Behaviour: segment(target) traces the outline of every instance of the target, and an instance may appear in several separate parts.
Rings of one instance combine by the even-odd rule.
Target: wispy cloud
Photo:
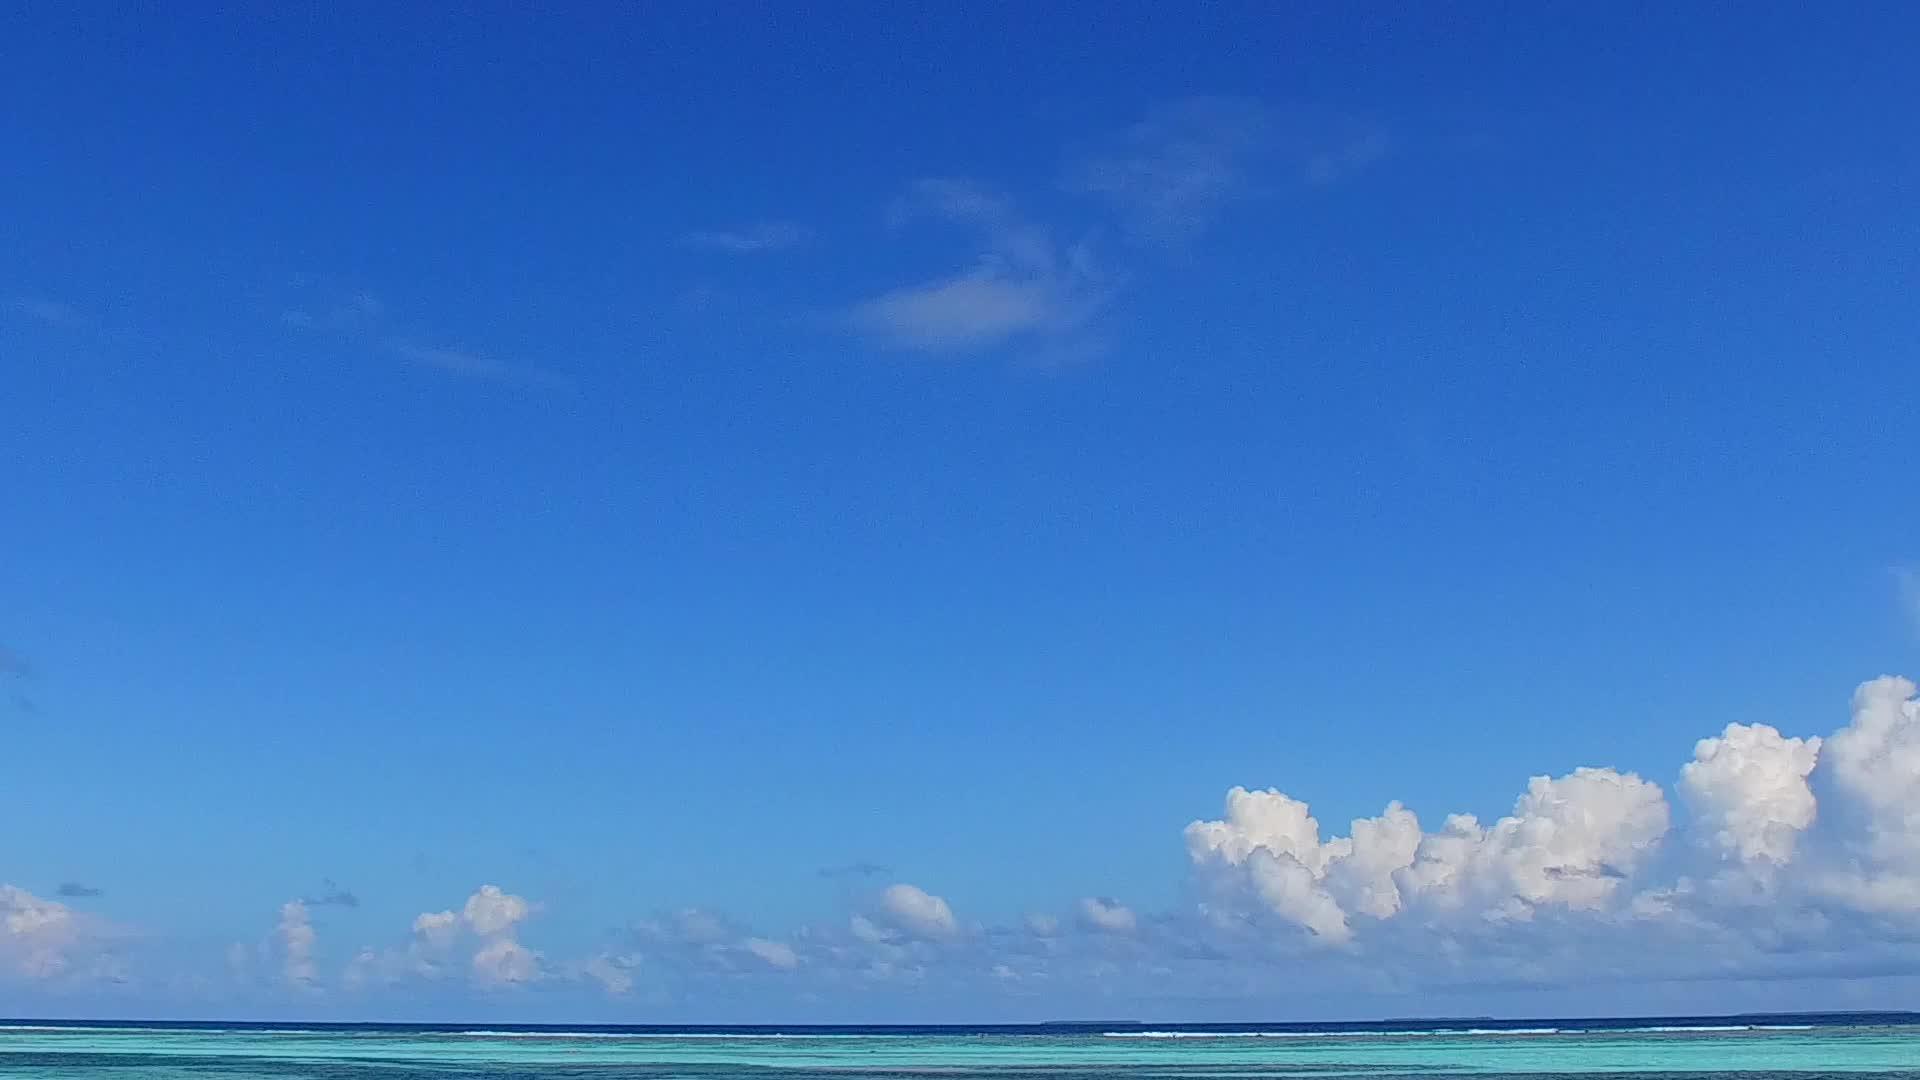
[[[930,218],[971,230],[977,246],[957,271],[889,289],[851,304],[844,314],[847,326],[887,346],[919,352],[963,352],[1018,345],[1058,364],[1099,352],[1101,336],[1090,328],[1130,276],[1128,267],[1096,253],[1095,236],[1115,228],[1145,248],[1184,242],[1206,230],[1234,202],[1267,192],[1325,186],[1346,178],[1387,154],[1390,145],[1383,130],[1330,111],[1278,110],[1253,100],[1201,97],[1165,105],[1111,136],[1087,141],[1069,152],[1063,186],[1071,193],[1092,198],[1094,223],[1065,231],[1030,219],[1018,211],[1013,200],[978,183],[961,180],[922,180],[892,208],[895,227]]]
[[[19,295],[0,301],[0,314],[27,321],[103,345],[123,345],[137,340],[139,335],[104,324],[92,313],[74,304],[40,295]]]
[[[555,389],[571,385],[564,376],[544,368],[507,361],[495,356],[429,342],[417,334],[396,329],[383,301],[367,292],[356,292],[338,302],[316,308],[298,307],[283,310],[279,322],[295,332],[322,331],[384,352],[414,364],[463,378],[519,386]]]
[[[315,310],[303,307],[286,309],[281,315],[281,322],[288,327],[301,330],[319,328],[341,333],[363,333],[374,329],[384,316],[385,306],[379,299],[366,292],[356,292],[338,302],[325,306],[323,310]]]
[[[558,388],[568,385],[567,380],[556,373],[540,368],[514,364],[489,356],[452,348],[424,345],[397,339],[386,342],[387,348],[400,357],[421,365],[466,378],[527,386]]]
[[[69,328],[79,328],[86,324],[84,319],[72,305],[42,297],[19,296],[10,299],[5,306],[16,314],[50,325]]]
[[[1098,305],[1047,279],[1009,277],[999,267],[983,266],[964,274],[889,291],[857,304],[851,314],[855,325],[894,346],[927,351],[962,350],[998,344],[1023,334],[1064,332],[1080,325]]]
[[[1339,182],[1366,168],[1387,155],[1392,147],[1391,139],[1384,131],[1358,131],[1330,146],[1308,153],[1302,178],[1313,185],[1326,185]]]
[[[1250,99],[1193,98],[1159,107],[1114,137],[1090,143],[1074,155],[1065,175],[1068,189],[1097,196],[1110,203],[1134,238],[1159,242],[1184,240],[1211,225],[1228,205],[1239,199],[1293,185],[1323,186],[1344,179],[1384,156],[1391,146],[1385,130],[1333,111],[1302,108],[1278,109]]]
[[[970,265],[955,273],[893,289],[855,303],[847,313],[850,325],[888,345],[919,351],[962,351],[1003,344],[1019,338],[1056,339],[1080,328],[1105,302],[1111,285],[1095,263],[1090,243],[1059,244],[1048,229],[1023,219],[1008,200],[976,184],[958,180],[924,180],[893,208],[896,225],[928,216],[973,230],[979,247]]]
[[[682,240],[689,246],[741,254],[761,253],[796,247],[810,239],[812,233],[807,228],[792,222],[774,221],[753,224],[730,229],[693,231],[685,235]]]
[[[1257,103],[1232,99],[1202,99],[1159,108],[1116,137],[1090,148],[1068,167],[1068,188],[1102,197],[1113,204],[1133,232],[1168,238],[1187,235],[1207,225],[1226,202],[1244,193],[1250,183],[1251,160],[1271,137],[1272,120],[1267,110]]]

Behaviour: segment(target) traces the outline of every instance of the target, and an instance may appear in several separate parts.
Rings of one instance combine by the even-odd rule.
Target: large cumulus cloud
[[[16,886],[0,884],[0,972],[42,981],[68,973],[77,955],[85,946],[88,935],[86,923],[81,916],[65,904],[42,898]]]
[[[1920,923],[1920,707],[1913,682],[1891,675],[1863,684],[1854,695],[1851,722],[1827,738],[1789,737],[1769,726],[1734,724],[1695,745],[1694,759],[1681,767],[1678,786],[1690,815],[1677,838],[1666,793],[1652,781],[1609,768],[1581,768],[1560,777],[1534,776],[1508,816],[1486,826],[1470,815],[1451,815],[1429,833],[1411,810],[1394,802],[1378,817],[1354,821],[1347,836],[1325,838],[1306,804],[1277,790],[1229,790],[1221,818],[1190,823],[1185,832],[1188,855],[1221,904],[1247,903],[1325,945],[1348,946],[1390,924],[1425,927],[1438,947],[1453,939],[1438,930],[1468,928],[1485,938],[1488,926],[1515,925],[1552,913],[1564,937],[1569,920],[1608,925],[1659,922],[1696,927],[1720,922],[1754,935],[1753,905],[1765,904],[1769,932],[1805,934],[1833,929],[1835,912]]]
[[[1801,833],[1814,822],[1818,805],[1808,779],[1819,760],[1821,738],[1788,738],[1768,725],[1729,724],[1720,736],[1703,739],[1696,744],[1694,760],[1682,767],[1680,784],[1699,817],[1697,823],[1700,841],[1731,862],[1758,866],[1781,866],[1793,861]]]

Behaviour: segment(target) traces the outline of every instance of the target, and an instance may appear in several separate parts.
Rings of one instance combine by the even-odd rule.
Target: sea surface
[[[135,1080],[217,1077],[229,1080],[420,1080],[471,1077],[487,1080],[621,1080],[811,1080],[854,1073],[861,1080],[893,1078],[1079,1080],[1201,1080],[1211,1078],[1628,1076],[1778,1078],[1873,1075],[1920,1080],[1920,1014],[1826,1014],[1810,1015],[1517,1021],[1407,1020],[1333,1024],[1151,1025],[1109,1023],[965,1027],[768,1027],[496,1026],[0,1021],[0,1078]]]

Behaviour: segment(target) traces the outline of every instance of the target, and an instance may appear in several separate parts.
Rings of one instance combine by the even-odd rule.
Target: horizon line
[[[1726,1013],[1666,1013],[1546,1016],[1419,1016],[1367,1017],[1331,1020],[1169,1020],[1110,1019],[971,1022],[746,1022],[720,1023],[612,1022],[345,1020],[141,1018],[0,1017],[0,1028],[70,1026],[82,1028],[121,1026],[224,1026],[237,1027],[454,1029],[479,1028],[565,1031],[586,1028],[664,1031],[708,1031],[855,1030],[871,1032],[955,1029],[967,1030],[1122,1027],[1211,1028],[1313,1028],[1371,1024],[1397,1025],[1416,1024],[1551,1024],[1666,1020],[1733,1021],[1769,1018],[1825,1019],[1844,1018],[1903,1018],[1920,1021],[1920,1010],[1785,1010]]]

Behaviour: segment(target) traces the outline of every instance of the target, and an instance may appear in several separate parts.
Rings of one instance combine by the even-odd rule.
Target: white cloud
[[[412,925],[412,933],[419,942],[434,948],[445,948],[450,946],[459,932],[460,919],[452,910],[432,913],[423,913],[417,916]]]
[[[685,242],[691,246],[742,254],[751,254],[779,250],[796,246],[809,239],[811,231],[793,222],[773,221],[744,226],[733,229],[691,232],[685,236]]]
[[[1184,835],[1192,864],[1217,888],[1215,923],[1241,899],[1325,943],[1343,944],[1396,923],[1431,939],[1395,937],[1401,948],[1441,950],[1469,931],[1485,950],[1537,939],[1522,926],[1550,916],[1559,948],[1583,940],[1576,919],[1593,928],[1663,925],[1697,939],[1747,943],[1756,958],[1790,954],[1830,935],[1867,933],[1873,924],[1845,920],[1847,910],[1920,928],[1920,705],[1912,681],[1885,676],[1858,688],[1849,723],[1827,738],[1790,738],[1769,726],[1734,724],[1697,744],[1678,781],[1692,814],[1690,843],[1666,845],[1672,817],[1664,793],[1652,782],[1610,768],[1581,768],[1558,778],[1534,777],[1509,816],[1487,826],[1468,815],[1451,815],[1437,832],[1424,832],[1412,812],[1394,803],[1380,817],[1354,822],[1350,837],[1323,840],[1307,805],[1277,790],[1231,789],[1222,819],[1190,823]]]
[[[794,949],[790,945],[761,938],[748,938],[743,943],[743,948],[772,967],[789,970],[799,966],[800,960]]]
[[[898,928],[918,937],[937,939],[954,937],[958,932],[958,926],[952,911],[946,900],[910,884],[897,883],[887,887],[881,894],[882,911]]]
[[[462,914],[466,923],[475,933],[484,937],[508,933],[531,913],[533,907],[522,897],[506,893],[497,886],[489,884],[480,887],[465,903]],[[420,920],[415,921],[416,930],[420,925]]]
[[[1350,839],[1330,841],[1327,847],[1327,867],[1325,877],[1331,894],[1340,898],[1344,906],[1361,914],[1382,918],[1392,916],[1401,908],[1401,895],[1393,876],[1416,859],[1422,835],[1416,816],[1396,801],[1377,817],[1352,821]]]
[[[543,955],[519,943],[517,936],[520,925],[539,909],[537,904],[489,883],[474,890],[458,911],[448,910],[421,913],[413,919],[405,946],[384,949],[362,948],[348,965],[343,980],[347,985],[401,984],[411,980],[438,980],[459,975],[461,942],[476,943],[465,965],[474,984],[487,988],[516,985],[545,977],[546,969]]]
[[[425,345],[397,339],[388,342],[387,347],[397,356],[421,365],[466,378],[549,388],[562,388],[569,384],[564,377],[545,369],[506,362],[495,357],[449,347]]]
[[[956,272],[884,292],[853,305],[848,316],[853,327],[895,347],[926,351],[962,351],[998,345],[1015,339],[1057,337],[1080,328],[1105,302],[1107,290],[1087,244],[1059,245],[1046,229],[1022,220],[1007,201],[963,180],[927,180],[916,185],[913,195],[894,210],[897,221],[928,214],[975,230],[983,247],[968,267]]]
[[[1111,199],[1137,234],[1169,239],[1193,232],[1206,224],[1225,202],[1244,193],[1251,181],[1252,158],[1269,143],[1275,119],[1261,103],[1239,99],[1201,98],[1156,108],[1109,144],[1090,152],[1069,173],[1070,186]]]
[[[438,980],[449,976],[453,951],[465,927],[461,916],[450,910],[420,914],[412,921],[410,939],[404,947],[379,950],[364,946],[348,965],[343,981],[350,987],[374,984],[398,984],[410,979]]]
[[[482,352],[423,341],[389,314],[380,299],[364,292],[355,294],[330,309],[296,307],[281,311],[280,323],[294,333],[320,332],[437,371],[467,379],[533,388],[563,389],[572,385],[565,375],[540,367],[513,362]]]
[[[506,892],[494,884],[480,886],[465,902],[461,915],[464,924],[482,941],[469,963],[474,984],[487,988],[511,987],[537,981],[544,973],[544,962],[541,954],[519,943],[516,937],[518,927],[535,909],[535,905],[520,896]],[[436,916],[426,916],[437,930],[443,912]],[[416,933],[421,925],[421,919],[415,919]]]
[[[591,958],[584,967],[584,974],[601,985],[605,992],[612,996],[624,996],[632,991],[635,981],[633,973],[641,966],[641,957],[630,953],[600,953]]]
[[[1072,288],[1050,279],[1010,274],[1003,264],[987,262],[959,275],[893,290],[857,304],[852,314],[856,325],[897,346],[926,350],[962,350],[998,344],[1023,334],[1068,330],[1080,325],[1093,307],[1073,294]]]
[[[1137,927],[1137,916],[1131,909],[1110,898],[1100,897],[1086,897],[1079,902],[1080,916],[1084,923],[1095,929],[1112,933],[1132,933]]]
[[[16,886],[0,884],[0,970],[35,979],[49,978],[67,972],[73,959],[72,952],[83,936],[81,921],[67,905],[44,899]]]
[[[1360,909],[1372,914],[1390,914],[1399,909],[1399,896],[1390,875],[1412,864],[1419,834],[1417,821],[1396,803],[1380,818],[1354,822],[1354,839],[1320,840],[1318,823],[1306,804],[1276,790],[1254,791],[1236,786],[1228,792],[1224,820],[1190,823],[1185,834],[1190,859],[1201,865],[1244,867],[1247,882],[1268,907],[1328,942],[1343,942],[1349,938],[1347,914],[1331,890],[1339,886],[1357,893]]]
[[[1729,724],[1720,736],[1700,740],[1695,749],[1695,759],[1682,768],[1680,785],[1699,818],[1698,826],[1707,832],[1702,840],[1722,855],[1744,863],[1785,864],[1792,860],[1801,833],[1814,823],[1818,803],[1807,780],[1820,756],[1820,738],[1786,738],[1771,726]]]
[[[1319,823],[1311,816],[1307,804],[1275,790],[1253,791],[1237,786],[1228,791],[1224,820],[1192,822],[1185,833],[1189,854],[1197,861],[1212,857],[1231,865],[1243,863],[1258,849],[1295,859],[1317,876],[1323,871],[1326,856],[1319,841]]]
[[[1902,677],[1884,676],[1859,686],[1854,696],[1851,723],[1830,737],[1822,753],[1838,791],[1865,811],[1867,853],[1876,858],[1903,862],[1920,856],[1920,703],[1915,700],[1916,684]]]
[[[1328,837],[1305,803],[1278,790],[1232,789],[1219,819],[1191,822],[1183,834],[1190,861],[1209,890],[1199,908],[1146,914],[1099,895],[1077,900],[1065,919],[1038,913],[1010,926],[962,927],[947,900],[908,883],[890,885],[844,923],[801,928],[774,941],[707,909],[687,908],[632,928],[630,945],[555,963],[518,938],[539,905],[489,884],[452,908],[418,915],[402,946],[361,950],[345,970],[348,986],[431,978],[465,979],[482,990],[554,982],[633,994],[643,958],[657,994],[725,994],[770,976],[798,995],[938,983],[955,992],[1154,994],[1270,984],[1278,964],[1305,987],[1542,986],[1570,979],[1806,978],[1843,972],[1906,975],[1920,970],[1920,705],[1913,682],[1888,676],[1861,685],[1843,728],[1825,738],[1788,736],[1769,726],[1733,724],[1696,744],[1675,778],[1687,811],[1675,830],[1666,795],[1655,783],[1613,768],[1585,768],[1531,779],[1509,813],[1491,822],[1454,814],[1428,832],[1412,810],[1397,803]],[[46,976],[87,970],[73,911],[16,889],[0,888],[0,973]],[[273,944],[240,952],[243,962],[293,986],[314,987],[315,932],[304,904],[284,906]]]
[[[1395,802],[1380,817],[1353,822],[1352,836],[1320,841],[1318,824],[1305,804],[1278,791],[1230,790],[1223,820],[1194,822],[1186,828],[1187,848],[1194,863],[1244,881],[1269,909],[1331,944],[1352,938],[1351,916],[1391,917],[1416,898],[1443,908],[1469,907],[1488,917],[1523,918],[1542,905],[1597,909],[1616,894],[1622,879],[1654,851],[1668,827],[1668,808],[1658,787],[1630,774],[1583,768],[1561,778],[1534,777],[1511,815],[1486,828],[1470,815],[1450,816],[1441,832],[1424,836],[1413,813]]]
[[[1915,683],[1905,678],[1885,676],[1862,684],[1854,694],[1851,723],[1832,735],[1823,746],[1815,780],[1823,780],[1842,815],[1844,856],[1823,873],[1823,887],[1866,911],[1920,917],[1920,706]]]
[[[1245,860],[1246,871],[1256,895],[1273,911],[1311,932],[1316,938],[1332,943],[1343,943],[1351,937],[1346,914],[1321,884],[1321,880],[1308,866],[1293,855],[1257,847]]]
[[[1449,817],[1446,831],[1438,842],[1424,840],[1412,866],[1399,879],[1424,894],[1440,894],[1448,902],[1482,902],[1490,913],[1523,918],[1536,906],[1561,905],[1578,909],[1598,909],[1617,894],[1623,881],[1654,852],[1669,828],[1670,812],[1659,787],[1634,775],[1606,768],[1581,768],[1561,778],[1534,777],[1510,816],[1481,831],[1469,816]]]
[[[1248,99],[1205,97],[1170,103],[1153,110],[1115,138],[1082,151],[1068,172],[1068,187],[1108,199],[1137,238],[1159,242],[1183,239],[1205,228],[1232,202],[1286,183],[1321,186],[1342,180],[1385,156],[1391,143],[1382,130],[1337,113],[1303,108],[1279,109]]]
[[[641,952],[673,994],[731,993],[747,980],[775,975],[796,993],[884,992],[909,983],[988,993],[1133,995],[1219,993],[1271,984],[1276,970],[1309,988],[1505,987],[1717,977],[1770,979],[1920,972],[1920,707],[1911,681],[1885,677],[1860,687],[1847,725],[1827,738],[1789,738],[1771,727],[1735,724],[1698,743],[1676,778],[1689,812],[1675,836],[1666,794],[1655,783],[1613,768],[1585,768],[1531,779],[1508,814],[1489,822],[1454,814],[1429,832],[1412,810],[1397,803],[1328,837],[1305,803],[1278,790],[1232,789],[1219,819],[1193,822],[1184,831],[1189,858],[1211,890],[1198,908],[1147,916],[1097,895],[1075,902],[1072,930],[1050,915],[1031,915],[1021,925],[963,930],[947,900],[908,883],[892,884],[842,926],[804,928],[780,941],[759,937],[711,911],[689,908],[634,929],[636,953],[611,952],[556,969],[513,937],[533,905],[483,887],[460,913],[455,930],[470,940],[480,926],[495,928],[471,956],[471,979],[481,987],[522,985],[563,969],[616,995],[632,992]],[[457,916],[442,911],[423,916],[414,943],[440,940]]]
[[[887,290],[850,305],[846,320],[856,330],[896,348],[929,352],[960,352],[1021,343],[1058,362],[1084,358],[1101,348],[1087,327],[1107,305],[1126,276],[1095,256],[1092,239],[1102,229],[1054,230],[1024,218],[1006,198],[965,180],[922,180],[893,210],[896,224],[929,216],[968,228],[979,238],[977,251],[957,269]],[[1067,188],[1099,198],[1133,237],[1161,242],[1190,236],[1210,224],[1226,204],[1280,180],[1292,186],[1325,185],[1349,175],[1382,156],[1389,146],[1383,133],[1348,118],[1304,109],[1283,112],[1246,100],[1201,97],[1156,109],[1117,137],[1079,150],[1067,172]]]
[[[471,967],[475,983],[483,987],[508,987],[522,985],[536,981],[542,974],[542,958],[540,954],[519,943],[509,936],[498,936],[485,942],[472,958]]]
[[[704,909],[689,907],[673,912],[667,919],[662,931],[678,941],[692,945],[703,946],[722,943],[734,934],[726,920],[715,913]]]
[[[307,906],[299,900],[292,900],[282,905],[276,936],[280,948],[282,964],[282,977],[288,985],[301,989],[313,989],[319,984],[314,954],[317,935],[311,923]]]
[[[882,944],[895,940],[896,933],[880,926],[864,915],[854,914],[849,921],[849,930],[856,940],[869,944]]]
[[[51,325],[65,327],[78,327],[83,321],[78,311],[71,305],[41,297],[14,297],[6,305],[18,313]]]

